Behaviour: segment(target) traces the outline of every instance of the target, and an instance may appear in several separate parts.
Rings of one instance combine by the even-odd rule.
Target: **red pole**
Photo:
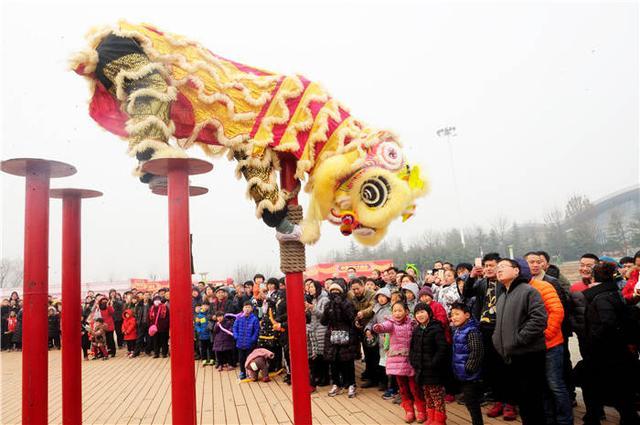
[[[142,171],[161,176],[167,176],[167,187],[159,186],[152,189],[153,193],[168,196],[169,212],[170,311],[170,332],[172,411],[172,420],[174,424],[196,424],[196,406],[193,338],[193,325],[191,295],[191,270],[189,212],[189,196],[197,196],[207,193],[208,189],[200,187],[189,187],[188,175],[207,173],[214,167],[208,162],[193,158],[165,158],[148,161],[144,165]]]
[[[286,273],[287,311],[289,330],[289,347],[291,366],[291,372],[294,424],[299,425],[311,425],[312,421],[308,357],[306,341],[306,326],[304,306],[303,272]],[[281,185],[284,190],[293,191],[296,185],[295,172],[295,164],[290,158],[281,159]],[[298,205],[296,196],[287,203],[291,205]]]
[[[24,266],[24,296],[22,322],[22,424],[48,424],[48,320],[47,316],[48,300],[48,268],[49,190],[50,178],[66,177],[75,174],[76,168],[66,163],[35,158],[16,158],[4,161],[0,165],[0,169],[9,174],[26,177],[25,213]]]
[[[81,352],[81,332],[80,328],[81,310],[80,300],[81,260],[81,198],[77,196],[65,196],[63,200],[62,249],[62,298],[65,302],[61,317],[62,345],[62,416],[64,424],[82,424]]]
[[[49,194],[53,198],[59,198],[63,199],[62,224],[62,300],[66,300],[61,316],[62,346],[62,415],[64,424],[82,424],[82,387],[81,332],[80,328],[81,310],[81,208],[82,198],[102,197],[102,193],[94,190],[65,188],[67,189],[52,189]]]
[[[174,424],[196,423],[195,371],[194,373],[193,325],[191,297],[191,273],[189,215],[189,193],[188,170],[183,166],[174,166],[169,168],[168,177],[169,221],[170,292],[170,341],[171,363],[172,411],[172,420]]]
[[[48,304],[48,247],[49,225],[49,169],[28,168],[26,179],[24,265],[24,298],[22,324],[23,339],[22,370],[22,424],[48,424],[48,320],[47,316]]]

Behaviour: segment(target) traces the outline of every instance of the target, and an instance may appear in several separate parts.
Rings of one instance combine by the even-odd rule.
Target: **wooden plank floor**
[[[169,424],[171,420],[170,359],[155,359],[144,356],[134,359],[125,358],[121,350],[116,358],[105,361],[83,361],[83,424]],[[291,387],[283,383],[279,378],[269,383],[240,383],[236,376],[238,371],[220,373],[210,366],[203,368],[200,362],[196,362],[197,419],[199,424],[291,424],[293,420],[291,397]],[[402,424],[403,411],[399,406],[381,399],[381,393],[375,389],[360,389],[356,398],[350,399],[344,394],[334,398],[327,397],[328,386],[312,394],[313,421],[318,424]],[[2,352],[0,356],[1,378],[1,401],[0,424],[19,424],[21,420],[21,353],[14,352],[10,353]],[[61,351],[49,351],[49,422],[56,425],[62,423],[61,398]],[[470,424],[469,416],[464,406],[454,403],[448,405],[448,423],[455,425]],[[617,423],[617,414],[607,408],[607,424]],[[485,417],[485,424],[507,423],[500,420]],[[585,409],[580,405],[575,411],[576,418],[582,417]],[[357,361],[358,369],[362,369],[362,363]]]

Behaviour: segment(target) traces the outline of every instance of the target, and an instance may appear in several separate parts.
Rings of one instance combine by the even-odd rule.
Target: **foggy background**
[[[89,85],[66,67],[69,55],[85,47],[84,35],[91,26],[116,23],[118,19],[150,23],[163,30],[188,36],[220,55],[245,64],[285,74],[298,73],[323,84],[333,96],[350,108],[353,116],[377,128],[390,129],[399,135],[410,163],[419,163],[431,186],[431,193],[419,200],[416,215],[404,224],[398,220],[389,228],[389,236],[409,244],[428,233],[463,226],[490,227],[499,216],[522,223],[542,221],[547,211],[563,206],[572,194],[582,194],[593,201],[639,182],[638,114],[638,2],[475,2],[373,1],[164,3],[160,2],[45,3],[2,1],[1,38],[1,158],[34,157],[61,160],[78,167],[73,177],[52,180],[51,187],[81,187],[103,191],[105,197],[83,201],[82,281],[101,281],[168,276],[167,198],[154,195],[130,174],[137,162],[126,155],[126,142],[101,129],[88,115]],[[255,218],[253,202],[244,197],[246,183],[233,178],[234,163],[218,158],[211,173],[192,177],[192,183],[210,188],[209,194],[190,200],[195,271],[209,271],[209,279],[231,276],[240,264],[254,265],[256,272],[278,273],[279,253],[274,231]],[[23,248],[24,214],[24,179],[2,173],[1,258],[21,258]],[[315,264],[333,251],[348,251],[351,239],[340,235],[338,228],[325,223],[320,242],[307,248],[307,265]],[[50,283],[60,282],[61,200],[50,200]],[[437,137],[436,130],[455,125],[457,136],[451,138],[452,159],[446,139]],[[206,159],[197,147],[189,155]],[[457,178],[458,194],[454,189],[452,174]]]

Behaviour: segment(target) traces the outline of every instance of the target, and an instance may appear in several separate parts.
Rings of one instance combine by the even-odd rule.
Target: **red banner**
[[[155,281],[147,279],[143,279],[131,278],[130,281],[131,289],[136,291],[149,292],[154,293],[163,288],[169,288],[170,286],[169,280],[165,280]],[[229,278],[222,280],[209,280],[205,283],[214,287],[222,285],[229,286],[233,284],[233,279]],[[196,286],[199,281],[193,281],[192,284]]]
[[[310,278],[321,281],[334,277],[341,277],[348,280],[348,274],[347,270],[352,267],[356,270],[356,275],[370,277],[374,270],[382,271],[394,265],[392,260],[372,260],[370,261],[338,262],[334,263],[323,263],[308,267],[304,274],[305,278]]]

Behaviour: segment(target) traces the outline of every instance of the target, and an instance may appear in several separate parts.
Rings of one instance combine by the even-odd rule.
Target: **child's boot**
[[[517,410],[515,406],[509,404],[505,404],[503,412],[503,419],[506,421],[515,421],[517,418]]]
[[[446,417],[446,412],[435,411],[434,414],[434,419],[431,425],[446,425],[446,421],[447,415]]]
[[[427,420],[425,424],[426,425],[433,425],[435,416],[435,409],[427,409]]]
[[[413,404],[414,403],[410,400],[404,400],[401,402],[401,406],[405,411],[405,422],[408,423],[412,423],[416,420]]]
[[[426,403],[423,401],[416,400],[415,403],[416,415],[416,419],[418,423],[423,423],[427,420]]]

